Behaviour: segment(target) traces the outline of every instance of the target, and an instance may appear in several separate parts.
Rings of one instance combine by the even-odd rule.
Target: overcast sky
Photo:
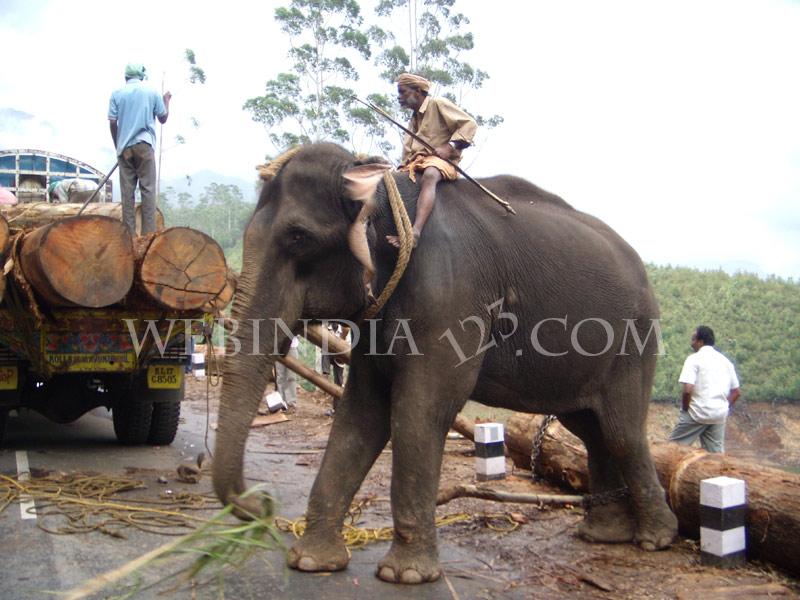
[[[800,2],[787,0],[554,1],[526,0],[457,0],[456,7],[470,18],[477,47],[465,58],[491,75],[484,88],[463,99],[466,106],[483,114],[499,113],[506,119],[502,127],[480,134],[477,147],[468,151],[463,166],[475,177],[512,172],[558,194],[579,209],[602,218],[632,244],[647,262],[800,278]],[[170,120],[164,128],[163,179],[174,179],[205,170],[253,181],[254,167],[271,149],[264,128],[240,108],[246,99],[262,94],[265,81],[287,68],[288,39],[274,25],[273,9],[289,2],[74,1],[0,0],[0,39],[5,50],[0,77],[0,148],[40,148],[72,156],[106,172],[115,162],[106,116],[110,91],[123,84],[126,62],[145,62],[153,86],[174,92]],[[188,84],[184,49],[193,49],[208,78],[204,87]],[[362,0],[362,10],[368,17],[373,1]],[[178,134],[186,138],[184,146],[173,143]]]

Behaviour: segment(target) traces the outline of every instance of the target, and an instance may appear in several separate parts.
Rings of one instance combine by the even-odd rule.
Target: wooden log
[[[19,204],[12,206],[0,206],[0,213],[4,215],[12,229],[33,229],[66,218],[77,215],[83,205],[79,203],[52,204],[48,202],[33,202]],[[95,215],[111,217],[121,221],[122,215],[122,203],[114,202],[106,203],[89,203],[80,215]],[[137,204],[135,209],[136,229],[137,236],[141,231],[141,205]],[[158,231],[164,229],[164,219],[162,213],[157,208],[156,213],[156,225]]]
[[[472,440],[474,443],[474,427],[475,423],[471,420],[459,413],[456,418],[451,428],[456,431],[468,439]]]
[[[0,214],[0,303],[2,303],[6,286],[6,273],[4,267],[10,246],[11,235],[9,226],[5,218]]]
[[[699,489],[701,480],[722,475],[745,480],[747,487],[747,552],[749,558],[758,558],[772,562],[789,570],[796,575],[800,574],[800,475],[721,454],[713,454],[667,442],[654,444],[651,448],[658,476],[668,495],[669,502],[679,521],[681,533],[691,537],[699,537],[700,516],[699,511]]]
[[[139,286],[152,300],[169,309],[182,310],[193,310],[214,304],[226,290],[228,279],[228,270],[223,250],[211,237],[197,230],[186,227],[175,227],[156,233],[149,237],[141,258],[137,258],[137,273]]]
[[[133,281],[134,267],[132,239],[128,231],[120,221],[107,216],[81,216],[64,219],[38,228],[25,234],[22,239],[19,254],[20,265],[25,278],[46,304],[55,307],[79,306],[93,308],[105,307],[118,302],[129,292]]]
[[[587,457],[585,445],[557,421],[550,424],[544,436],[536,470],[538,476],[578,492],[587,492],[589,487]],[[508,453],[517,467],[530,470],[530,463],[533,437],[539,429],[545,417],[541,415],[535,415],[516,413],[507,421],[505,431],[505,441]]]
[[[204,312],[219,314],[233,299],[237,285],[238,279],[237,273],[232,269],[228,269],[225,286],[218,296],[204,304],[201,308]]]
[[[0,263],[4,262],[5,257],[9,249],[9,247],[11,236],[10,228],[6,219],[3,215],[0,214]]]
[[[464,484],[458,484],[450,487],[440,489],[437,496],[437,506],[461,497],[470,497],[501,502],[538,504],[554,506],[581,505],[584,496],[575,495],[537,494],[515,493],[492,489],[487,487]]]
[[[296,373],[309,381],[327,393],[337,398],[341,398],[343,394],[343,387],[335,384],[326,377],[305,365],[301,360],[288,356],[280,357],[277,360]]]
[[[659,480],[666,491],[670,505],[678,518],[681,533],[689,537],[699,537],[700,514],[699,491],[701,480],[722,475],[745,480],[747,484],[747,557],[767,560],[796,574],[800,573],[800,475],[723,454],[711,454],[699,449],[666,442],[651,444],[651,452]],[[587,490],[588,477],[585,448],[577,438],[553,422],[544,437],[541,452],[541,473],[548,479],[577,491]],[[515,414],[507,423],[505,440],[510,454],[518,466],[530,465],[531,440],[541,421],[541,416]]]
[[[306,328],[305,336],[307,340],[323,349],[327,347],[329,351],[335,355],[335,359],[344,363],[350,364],[350,357],[351,347],[348,341],[338,337],[328,330],[320,325],[312,324]]]

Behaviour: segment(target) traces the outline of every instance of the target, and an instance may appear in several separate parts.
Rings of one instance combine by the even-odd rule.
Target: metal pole
[[[76,216],[79,216],[90,202],[96,197],[100,190],[104,188],[109,179],[116,169],[118,165],[118,161],[114,163],[114,164],[107,174],[103,179],[94,192],[84,203],[80,209],[76,214]]]

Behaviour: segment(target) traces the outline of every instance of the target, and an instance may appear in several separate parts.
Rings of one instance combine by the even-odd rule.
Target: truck
[[[5,244],[0,237],[0,277],[0,439],[1,444],[10,410],[31,409],[58,423],[70,423],[96,407],[110,409],[117,441],[126,445],[169,445],[176,437],[194,336],[202,335],[232,297],[235,280],[217,243],[201,232],[187,228],[163,228],[147,237],[130,236],[119,218],[119,203],[102,203],[77,216],[80,204],[47,205],[46,196],[36,198],[35,191],[50,184],[55,177],[91,171],[95,181],[102,181],[105,175],[83,163],[59,154],[57,163],[48,152],[25,150],[15,154],[13,177],[19,189],[32,196],[30,201],[0,208],[0,218],[7,231]],[[166,275],[190,281],[183,290],[163,280]],[[50,168],[55,164],[60,169],[57,176]],[[80,287],[83,295],[70,293]],[[0,177],[4,164],[0,155]]]

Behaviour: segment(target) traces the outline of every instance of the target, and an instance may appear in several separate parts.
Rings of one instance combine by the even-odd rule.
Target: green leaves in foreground
[[[217,580],[221,595],[225,575],[240,568],[258,552],[261,559],[267,561],[264,551],[285,550],[281,537],[273,521],[272,498],[264,494],[262,502],[262,515],[248,522],[231,522],[230,517],[234,510],[232,505],[227,506],[196,531],[155,549],[112,571],[99,575],[67,593],[66,600],[76,600],[90,596],[112,585],[117,585],[117,594],[110,597],[116,600],[131,598],[140,592],[167,583],[171,592],[185,585],[204,585]],[[158,578],[146,584],[148,572],[158,572]],[[248,490],[244,496],[261,492],[257,486]],[[188,566],[180,563],[188,556],[195,558]],[[163,575],[167,568],[177,563],[177,570],[169,569],[169,575]]]

